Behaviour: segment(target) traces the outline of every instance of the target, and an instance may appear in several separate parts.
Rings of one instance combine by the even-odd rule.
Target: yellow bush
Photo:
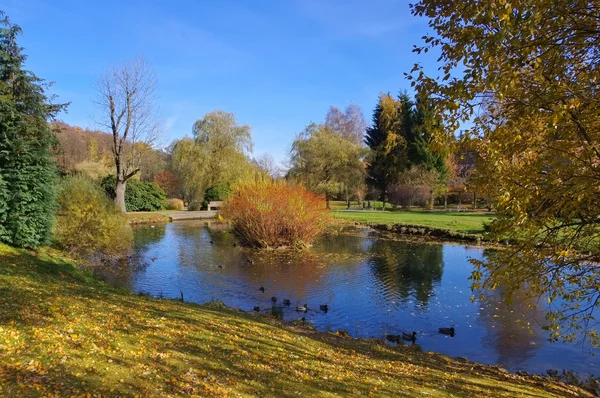
[[[266,248],[289,247],[300,248],[308,246],[326,228],[330,221],[324,197],[309,191],[304,187],[296,185],[290,185],[284,182],[274,182],[269,181],[255,182],[242,185],[236,188],[221,210],[222,214],[233,223],[234,229],[246,243],[258,248]]]
[[[176,198],[172,198],[167,200],[167,204],[166,209],[169,210],[183,210],[184,208],[184,204],[182,200]]]
[[[61,190],[58,198],[59,208],[54,234],[56,243],[61,247],[75,254],[83,256],[98,253],[109,256],[122,256],[130,250],[133,237],[126,216],[117,209],[113,201],[109,199],[101,188],[88,178],[83,176],[76,176],[65,179],[62,183]]]

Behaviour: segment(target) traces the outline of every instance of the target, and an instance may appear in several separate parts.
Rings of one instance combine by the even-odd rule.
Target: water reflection
[[[229,306],[251,311],[257,306],[264,312],[270,312],[273,304],[271,298],[276,297],[277,314],[287,320],[305,318],[320,330],[346,330],[354,337],[383,337],[388,334],[417,331],[417,343],[424,349],[467,358],[476,361],[504,366],[513,371],[522,369],[537,372],[552,368],[570,368],[576,371],[597,373],[599,358],[588,355],[588,349],[570,344],[549,344],[539,325],[533,324],[533,335],[520,327],[520,320],[534,318],[543,319],[544,313],[530,311],[524,303],[507,306],[502,302],[500,293],[489,294],[480,302],[471,302],[470,283],[467,279],[473,269],[467,258],[483,258],[482,249],[455,245],[421,244],[381,238],[369,230],[353,230],[321,238],[312,250],[299,253],[281,251],[259,252],[240,247],[227,225],[206,223],[194,221],[169,224],[152,228],[144,227],[135,229],[135,246],[141,262],[132,261],[131,266],[116,270],[103,270],[105,277],[113,283],[155,295],[176,298],[183,292],[186,301],[203,302],[217,299]],[[455,337],[439,335],[438,327],[456,327]],[[309,311],[300,313],[295,311],[296,306],[307,303]],[[320,310],[320,304],[328,304],[328,312]],[[290,306],[283,305],[284,298],[290,301]]]
[[[520,368],[529,360],[535,357],[537,351],[543,347],[546,342],[545,334],[540,325],[539,321],[545,318],[541,311],[530,308],[530,298],[516,296],[513,305],[507,305],[502,298],[502,293],[500,289],[493,292],[487,293],[482,300],[478,320],[483,326],[484,334],[482,338],[482,343],[484,347],[497,353],[497,363],[503,366],[513,368]]]
[[[443,249],[442,245],[422,244],[413,244],[409,246],[399,247],[398,243],[390,240],[376,240],[371,248],[374,273],[385,287],[384,292],[392,297],[398,296],[405,301],[414,297],[421,306],[427,306],[429,300],[434,294],[434,286],[440,283],[443,272]]]

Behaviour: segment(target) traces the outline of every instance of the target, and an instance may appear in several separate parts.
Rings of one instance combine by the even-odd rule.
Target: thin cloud
[[[387,0],[373,2],[353,1],[317,0],[304,0],[297,2],[297,7],[300,12],[331,30],[336,34],[345,37],[361,37],[371,39],[378,39],[398,32],[416,23],[415,18],[406,17],[408,6],[407,1]]]

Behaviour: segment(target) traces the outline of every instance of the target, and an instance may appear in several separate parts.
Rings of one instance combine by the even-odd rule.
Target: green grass
[[[335,217],[351,221],[355,221],[363,223],[402,224],[418,225],[438,228],[473,234],[484,233],[483,225],[493,220],[493,217],[486,213],[456,212],[440,212],[418,211],[414,210],[408,211],[396,210],[398,211],[375,211],[362,210],[358,211],[331,211]]]
[[[151,223],[156,224],[170,222],[169,216],[155,212],[127,212],[126,215],[128,219],[130,224],[136,224]]]
[[[270,397],[293,396],[419,396],[546,397],[573,396],[580,390],[542,378],[522,377],[502,372],[498,369],[451,359],[441,355],[421,352],[415,347],[401,345],[392,347],[374,340],[355,340],[331,333],[320,333],[301,325],[286,325],[268,316],[232,310],[215,304],[202,306],[136,295],[110,287],[71,265],[60,253],[46,249],[37,253],[0,246],[0,396],[12,397],[69,396],[129,396],[158,397],[181,396],[255,396]]]

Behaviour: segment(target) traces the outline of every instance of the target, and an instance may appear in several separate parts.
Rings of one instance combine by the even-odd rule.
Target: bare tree
[[[281,174],[281,169],[271,154],[266,153],[254,159],[256,166],[262,171],[267,174],[273,179],[278,178]]]
[[[351,141],[356,144],[362,145],[365,131],[367,127],[362,110],[358,104],[350,104],[343,112],[339,109],[333,106],[331,106],[326,116],[324,125],[332,130],[336,134]]]
[[[127,181],[140,171],[139,167],[141,151],[151,147],[160,134],[160,127],[157,109],[155,105],[157,81],[155,73],[147,61],[139,56],[132,60],[121,65],[112,66],[103,73],[97,83],[98,96],[96,103],[100,109],[101,116],[98,122],[101,126],[112,133],[113,139],[112,149],[116,170],[115,203],[125,213],[125,193]],[[148,145],[139,145],[143,143]]]

